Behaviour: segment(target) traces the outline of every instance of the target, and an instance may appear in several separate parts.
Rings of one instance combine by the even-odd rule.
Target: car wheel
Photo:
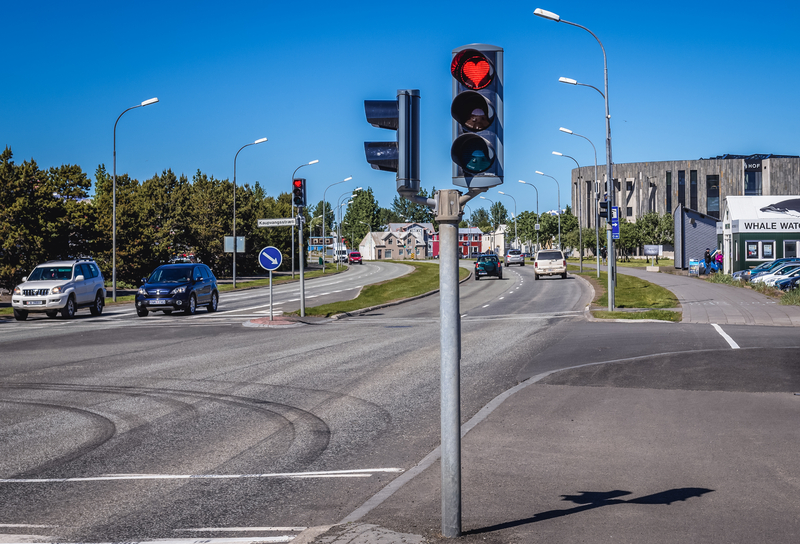
[[[562,275],[562,279],[567,279],[567,272],[564,272]]]
[[[90,312],[92,316],[100,316],[102,313],[104,305],[104,298],[99,291],[96,296],[95,300],[90,308]]]
[[[45,312],[48,318],[53,318],[57,317],[58,313],[58,311],[53,310],[51,311],[47,311]]]
[[[503,275],[501,270],[500,273],[498,275],[498,279],[502,280],[503,279]]]
[[[28,316],[28,312],[24,310],[18,310],[14,309],[13,312],[15,320],[20,321],[24,321],[26,320]]]
[[[539,280],[539,275],[535,273],[534,274],[534,280]]]
[[[196,312],[197,305],[196,298],[194,294],[191,294],[189,299],[188,301],[188,305],[184,311],[185,315],[194,315]]]
[[[140,317],[144,317],[148,316],[149,312],[146,308],[137,308],[137,315]]]
[[[214,312],[217,310],[218,306],[218,293],[213,291],[210,302],[207,306],[207,311],[210,312]]]
[[[476,272],[475,274],[475,280],[477,281],[479,280],[479,276]]]
[[[73,318],[75,314],[75,304],[73,296],[69,296],[66,304],[61,311],[62,317],[69,319]]]
[[[523,260],[523,262],[519,264],[524,267],[525,266],[525,262]]]

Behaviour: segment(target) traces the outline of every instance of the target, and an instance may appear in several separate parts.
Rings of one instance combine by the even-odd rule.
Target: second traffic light
[[[306,182],[306,178],[294,178],[292,184],[292,202],[295,207],[301,208],[305,208],[307,204]]]
[[[397,173],[396,180],[398,192],[418,193],[420,185],[420,171],[419,106],[420,95],[418,90],[398,90],[396,100],[364,100],[367,121],[373,126],[397,131],[397,142],[364,142],[367,162],[375,169]]]
[[[453,184],[468,188],[489,188],[503,183],[504,163],[503,136],[504,132],[503,75],[503,48],[484,44],[473,44],[454,49],[452,53],[451,72],[453,78],[451,114],[453,121],[453,142],[451,148],[451,156],[453,163]]]
[[[598,213],[599,217],[606,219],[608,222],[609,218],[609,202],[607,201],[600,201],[599,204],[599,209]]]

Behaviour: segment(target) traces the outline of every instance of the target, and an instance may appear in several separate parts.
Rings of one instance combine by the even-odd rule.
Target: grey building
[[[706,159],[613,164],[613,172],[616,194],[616,203],[620,208],[621,216],[632,222],[644,214],[655,211],[660,214],[673,213],[679,205],[720,220],[724,215],[725,198],[729,196],[800,195],[800,156],[759,154],[755,155],[724,155]],[[595,187],[603,197],[605,181],[605,166],[598,165],[597,172],[601,177],[600,184],[594,181],[595,166],[572,169],[572,209],[576,216],[580,210],[580,224],[594,228],[596,207]]]

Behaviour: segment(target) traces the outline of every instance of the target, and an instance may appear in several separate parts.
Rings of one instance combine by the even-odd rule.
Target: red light
[[[293,182],[293,187],[296,188],[301,188],[303,180],[301,179],[294,179]]]
[[[463,85],[472,90],[482,89],[488,86],[493,80],[495,75],[493,67],[484,55],[478,51],[472,49],[468,49],[458,53],[453,59],[451,66],[451,74]]]

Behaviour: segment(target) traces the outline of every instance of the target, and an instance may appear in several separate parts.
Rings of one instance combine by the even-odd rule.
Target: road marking
[[[717,332],[725,339],[732,349],[740,349],[740,347],[728,334],[724,332],[722,328],[717,324],[711,323],[712,327],[714,327]]]
[[[400,473],[405,471],[401,468],[377,468],[375,469],[359,469],[332,471],[323,471],[291,473],[241,474],[222,475],[212,474],[188,475],[151,474],[112,474],[90,477],[57,478],[39,479],[0,479],[0,483],[56,483],[102,481],[137,480],[176,480],[199,479],[233,479],[256,478],[323,478],[370,477],[375,473]]]
[[[482,308],[485,308],[489,306],[489,304],[485,304],[487,305],[482,306]]]
[[[499,297],[499,300],[502,300],[506,297]]]
[[[219,527],[215,528],[197,528],[175,529],[174,532],[247,532],[251,531],[272,532],[301,532],[307,529],[307,527]]]

